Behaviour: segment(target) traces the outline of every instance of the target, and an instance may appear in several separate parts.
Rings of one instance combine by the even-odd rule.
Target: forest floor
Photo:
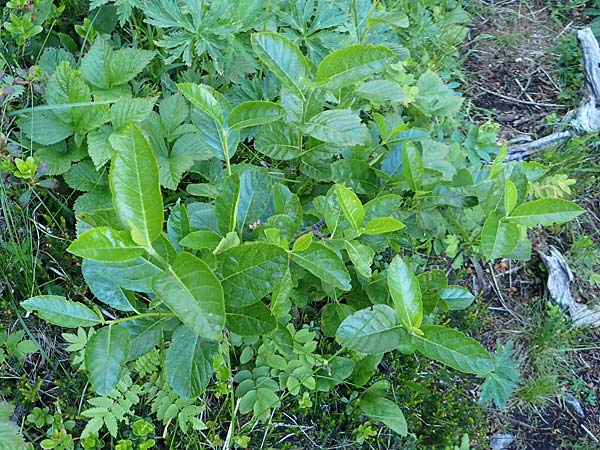
[[[575,330],[563,318],[563,313],[549,306],[549,296],[545,286],[546,270],[536,251],[545,251],[551,244],[565,255],[575,275],[573,292],[577,302],[597,302],[599,292],[596,280],[600,251],[600,213],[597,152],[589,139],[582,138],[534,158],[574,180],[572,187],[574,199],[588,211],[579,221],[544,231],[537,229],[532,237],[534,251],[532,260],[526,262],[502,261],[479,270],[485,303],[490,308],[489,316],[481,330],[482,337],[491,347],[496,339],[514,341],[517,359],[521,362],[521,387],[504,412],[491,411],[488,418],[490,426],[489,443],[495,450],[600,449],[600,410],[597,399],[600,382],[600,332],[592,330]],[[470,2],[472,21],[466,46],[465,93],[470,99],[468,113],[476,123],[491,121],[499,124],[501,141],[535,138],[551,133],[559,123],[567,123],[570,110],[574,111],[581,98],[578,81],[583,79],[581,55],[576,44],[575,31],[590,23],[590,17],[584,15],[581,8],[568,8],[565,2],[534,1]]]

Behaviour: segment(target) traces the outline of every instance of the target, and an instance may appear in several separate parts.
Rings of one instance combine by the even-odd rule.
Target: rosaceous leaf
[[[158,165],[146,138],[137,124],[131,124],[121,133],[114,135],[112,142],[115,152],[111,167],[110,182],[115,210],[123,223],[130,229],[133,242],[150,248],[151,242],[159,236],[163,228],[163,204],[160,190]]]
[[[421,328],[425,335],[421,336],[413,335],[413,341],[418,351],[430,358],[445,364],[455,369],[465,373],[482,374],[486,374],[493,369],[492,359],[489,353],[475,340],[456,330],[437,325],[425,325]]]
[[[343,109],[332,109],[317,114],[309,119],[306,123],[304,129],[305,133],[321,141],[343,146],[353,146],[365,144],[369,137],[368,131],[366,127],[361,121],[360,117],[349,110]]]
[[[306,250],[300,253],[292,253],[292,259],[293,261],[319,278],[332,287],[345,291],[351,290],[351,281],[350,276],[344,264],[335,252],[324,245],[320,243],[315,242]]]
[[[364,217],[364,209],[360,200],[355,193],[344,186],[337,183],[335,186],[337,198],[343,213],[357,233],[362,225]]]
[[[37,311],[38,316],[46,321],[56,325],[69,328],[86,327],[97,325],[102,322],[101,318],[89,308],[80,303],[69,301],[65,297],[53,295],[39,295],[31,298],[21,303],[21,306],[28,311]]]
[[[105,227],[98,227],[87,231],[80,235],[66,250],[71,253],[80,257],[96,261],[107,262],[120,262],[129,261],[141,256],[144,252],[144,248],[135,244],[131,239],[130,234],[124,231],[120,231]]]
[[[420,328],[423,317],[423,307],[420,288],[416,277],[399,255],[392,260],[387,273],[387,279],[389,291],[394,303],[395,310],[402,324],[410,331]]]
[[[375,305],[372,307],[360,310],[344,319],[338,328],[336,334],[336,340],[342,346],[361,353],[384,353],[396,349],[402,342],[406,336],[403,332],[397,321],[396,315],[393,309],[386,305]]]
[[[224,122],[223,112],[217,100],[208,86],[202,84],[184,83],[179,83],[177,86],[179,90],[191,103],[213,119],[222,127]]]
[[[108,396],[118,383],[122,369],[127,361],[129,353],[130,339],[128,331],[123,327],[119,325],[112,325],[99,329],[89,340],[86,346],[85,353],[85,363],[89,376],[91,382],[96,392],[102,396]]]
[[[199,336],[204,338],[218,340],[225,325],[225,312],[223,290],[219,281],[212,271],[203,261],[191,254],[185,252],[178,255],[173,264],[167,269],[153,278],[152,283],[152,288],[154,292],[188,328]]]
[[[62,121],[51,111],[38,111],[34,110],[31,117],[21,118],[17,120],[18,127],[30,138],[37,143],[44,145],[51,145],[62,141],[72,135],[75,130],[73,125]]]
[[[251,36],[251,43],[255,53],[259,58],[276,77],[279,78],[283,85],[289,89],[300,98],[304,98],[303,90],[303,86],[310,76],[310,66],[306,58],[295,44],[288,39],[278,34],[267,32],[256,33]]]
[[[21,436],[19,427],[9,419],[13,415],[14,407],[10,404],[0,400],[0,450],[24,450],[29,448]]]
[[[351,85],[363,80],[372,75],[380,71],[394,59],[395,55],[393,51],[384,46],[367,46],[353,45],[335,51],[326,56],[319,65],[316,75],[316,80],[318,84],[332,90]]]
[[[584,210],[574,203],[566,200],[553,198],[545,198],[525,203],[515,208],[507,219],[511,222],[530,227],[541,225],[546,226],[554,224],[567,222],[582,214]]]
[[[165,375],[170,385],[177,394],[185,398],[191,398],[202,394],[207,386],[213,371],[212,362],[218,351],[218,343],[201,339],[185,326],[181,325],[174,331],[171,345],[167,351],[165,367]]]
[[[271,292],[284,275],[288,266],[288,255],[281,247],[270,244],[257,242],[228,249],[219,254],[217,263],[222,280],[222,284],[225,295],[225,300],[228,308],[233,307],[238,308],[250,305],[257,302]]]
[[[500,222],[496,211],[490,211],[482,229],[481,236],[481,251],[487,259],[492,260],[502,257],[507,257],[518,245],[520,238],[520,232],[516,224]]]
[[[228,125],[229,129],[239,129],[261,125],[276,121],[285,115],[285,111],[283,107],[275,103],[266,101],[248,101],[238,105],[231,110],[228,119]]]
[[[276,322],[268,307],[263,302],[258,302],[251,305],[240,308],[228,308],[226,313],[227,323],[227,328],[234,333],[240,336],[261,336],[267,334],[276,328]]]
[[[391,429],[402,436],[407,436],[408,432],[406,420],[402,411],[397,404],[387,398],[366,396],[366,398],[360,398],[358,405],[362,412],[372,420],[382,422]]]

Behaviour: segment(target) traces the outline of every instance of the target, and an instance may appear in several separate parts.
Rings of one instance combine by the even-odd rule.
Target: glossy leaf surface
[[[401,322],[409,331],[420,327],[423,317],[423,307],[420,287],[415,275],[410,269],[400,256],[395,256],[388,269],[387,276],[388,288],[393,301],[396,312]]]
[[[492,359],[489,353],[475,340],[456,330],[437,325],[424,325],[422,328],[424,335],[420,336],[413,335],[413,340],[417,350],[426,356],[465,373],[480,374],[485,374],[489,372],[493,369]]]
[[[360,310],[344,319],[337,330],[336,335],[336,339],[339,344],[352,350],[363,353],[384,353],[396,349],[402,342],[406,338],[406,334],[402,332],[393,309],[386,305],[374,305],[373,307]]]
[[[124,231],[115,230],[107,227],[98,227],[87,231],[79,236],[67,249],[72,254],[91,260],[105,262],[123,262],[132,260],[140,256],[144,253],[144,248],[138,245],[131,239],[130,234]]]
[[[163,229],[163,205],[159,177],[158,166],[153,153],[144,135],[138,125],[132,123],[123,132],[116,135],[112,143],[115,149],[115,155],[111,164],[110,182],[113,199],[114,207],[123,224],[130,229],[133,241],[140,245],[148,247],[159,236]]]

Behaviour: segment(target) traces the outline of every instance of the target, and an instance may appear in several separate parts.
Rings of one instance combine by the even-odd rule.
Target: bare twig
[[[490,273],[493,283],[493,287],[496,294],[498,298],[504,309],[518,321],[522,323],[523,319],[521,318],[507,306],[505,302],[498,283],[494,274],[494,269],[490,262],[489,266]]]
[[[490,90],[478,84],[479,89],[491,95],[493,95],[503,99],[509,102],[528,105],[533,106],[551,108],[566,108],[566,105],[559,104],[538,102],[520,99],[502,94],[495,91]]]
[[[293,244],[296,240],[302,236],[311,232],[318,238],[324,238],[328,236],[320,232],[320,230],[325,224],[325,220],[322,219],[318,222],[298,232],[293,238],[291,242]]]

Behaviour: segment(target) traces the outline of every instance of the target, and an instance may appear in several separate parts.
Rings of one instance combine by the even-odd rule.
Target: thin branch
[[[298,232],[293,238],[291,242],[293,244],[296,240],[302,236],[311,232],[318,238],[324,238],[328,236],[320,232],[320,230],[325,224],[325,220],[321,218],[321,220],[314,224]]]
[[[509,102],[527,105],[534,106],[552,108],[566,108],[566,105],[559,104],[538,102],[520,99],[508,96],[488,89],[478,84],[476,85],[483,91],[487,93],[498,97]]]

